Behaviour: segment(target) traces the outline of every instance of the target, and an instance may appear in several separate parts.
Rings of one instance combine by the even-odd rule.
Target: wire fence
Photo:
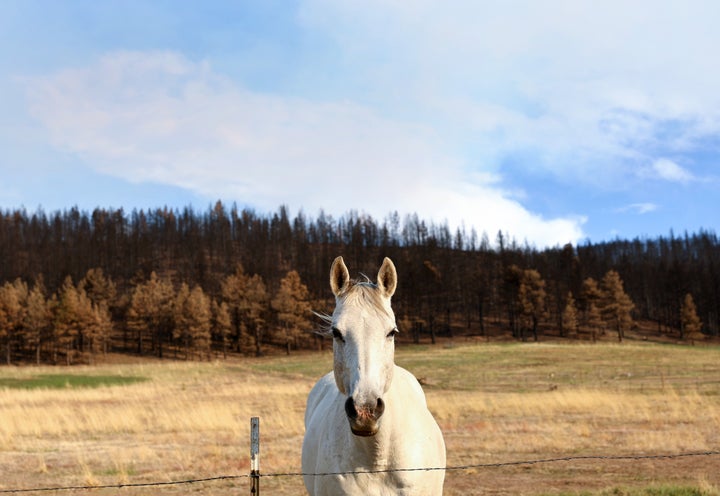
[[[60,491],[71,491],[165,486],[194,484],[225,480],[259,478],[299,477],[312,476],[318,477],[389,473],[399,472],[442,471],[448,472],[481,469],[487,469],[529,465],[535,465],[576,461],[624,461],[673,459],[695,457],[720,456],[720,451],[701,451],[695,452],[643,455],[586,455],[490,463],[484,463],[439,467],[388,469],[366,470],[343,472],[308,473],[298,472],[287,472],[260,474],[221,475],[210,477],[174,481],[135,483],[125,483],[102,485],[70,486],[5,489],[0,489],[0,494]]]

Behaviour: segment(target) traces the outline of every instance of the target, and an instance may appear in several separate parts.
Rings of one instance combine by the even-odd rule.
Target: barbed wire
[[[530,465],[570,461],[605,460],[630,460],[667,459],[687,457],[713,456],[720,455],[720,451],[705,451],[701,452],[647,455],[588,455],[561,457],[530,460],[472,464],[442,467],[416,468],[384,469],[363,470],[344,472],[307,473],[295,472],[268,474],[260,474],[260,477],[309,476],[329,476],[350,475],[426,471],[458,471],[485,468],[497,468],[524,465]]]
[[[60,491],[91,490],[102,489],[117,489],[135,487],[147,487],[191,484],[223,480],[246,479],[253,477],[265,478],[288,477],[299,477],[312,476],[316,477],[404,472],[435,471],[458,471],[488,468],[498,468],[525,465],[533,465],[574,461],[607,460],[619,461],[632,460],[649,460],[672,459],[692,457],[715,456],[720,455],[720,451],[703,451],[697,452],[661,454],[647,455],[585,455],[503,462],[491,463],[483,463],[438,467],[359,470],[355,471],[314,473],[296,472],[257,474],[224,475],[202,478],[173,481],[138,483],[125,483],[101,485],[71,486],[12,489],[0,489],[0,494]]]

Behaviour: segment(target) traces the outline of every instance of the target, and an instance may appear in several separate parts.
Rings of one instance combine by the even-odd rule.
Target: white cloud
[[[692,173],[681,167],[676,163],[666,158],[662,158],[655,161],[652,165],[652,170],[656,176],[660,179],[673,182],[686,183],[694,180],[695,178]]]
[[[316,101],[251,91],[214,72],[207,64],[194,62],[173,52],[112,52],[91,66],[67,70],[41,78],[27,80],[32,113],[46,128],[54,145],[82,157],[88,166],[106,174],[137,182],[154,182],[183,187],[208,197],[253,204],[262,210],[274,210],[283,203],[310,213],[321,208],[339,214],[355,208],[381,218],[394,209],[402,214],[416,212],[423,218],[458,226],[463,222],[491,235],[499,230],[540,245],[553,245],[581,239],[583,217],[545,219],[527,210],[502,190],[498,175],[490,171],[469,171],[465,159],[450,152],[446,141],[432,127],[382,115],[378,111],[350,101]]]
[[[630,204],[620,208],[616,209],[616,213],[621,213],[632,212],[641,215],[653,212],[659,208],[658,205],[650,202],[644,202],[642,203],[636,203]]]
[[[336,2],[332,0],[306,0],[301,19],[311,28],[325,32],[353,62],[353,74],[368,87],[398,85],[402,91],[387,91],[386,107],[403,113],[409,108],[429,114],[456,140],[475,143],[482,151],[482,167],[498,167],[504,156],[523,149],[536,154],[535,165],[562,180],[615,188],[637,178],[637,173],[661,151],[690,153],[720,132],[720,65],[712,63],[720,38],[714,22],[720,15],[720,2],[691,0],[683,3],[642,0],[631,3],[615,0],[593,5],[587,2],[485,2],[453,0],[447,2],[370,0],[361,2]]]

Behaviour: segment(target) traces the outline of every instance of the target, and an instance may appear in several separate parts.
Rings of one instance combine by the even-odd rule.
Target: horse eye
[[[341,342],[343,342],[345,341],[343,336],[342,334],[337,328],[333,327],[332,328],[332,334],[334,338]]]
[[[388,338],[394,338],[399,332],[397,328],[393,328],[387,335]]]

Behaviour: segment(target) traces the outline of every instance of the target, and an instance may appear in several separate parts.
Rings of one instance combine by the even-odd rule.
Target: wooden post
[[[259,496],[260,492],[259,486],[260,482],[259,456],[260,448],[259,417],[251,417],[251,435],[250,458],[251,474],[250,472],[251,486],[251,496]]]

